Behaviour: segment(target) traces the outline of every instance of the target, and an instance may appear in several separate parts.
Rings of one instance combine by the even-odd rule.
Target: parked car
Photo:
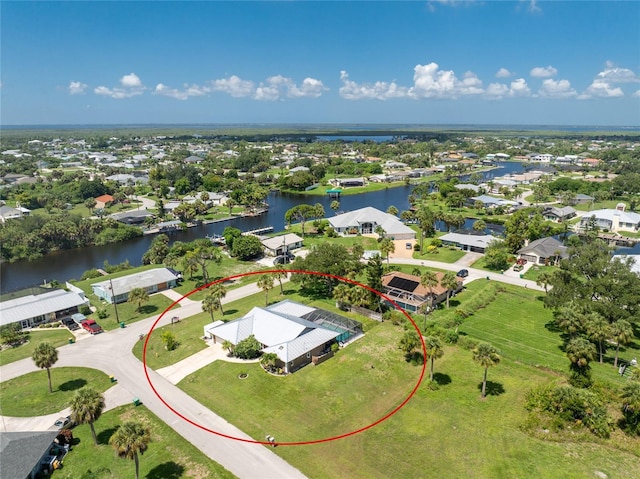
[[[67,317],[67,318],[62,319],[62,323],[71,331],[74,331],[80,328],[80,325],[74,321],[71,317]]]
[[[405,247],[407,250],[411,250],[412,248],[412,243],[407,242],[405,245]]]
[[[513,269],[515,272],[519,272],[523,270],[524,268],[525,267],[521,264],[516,264],[513,268]]]
[[[274,265],[281,264],[287,264],[291,262],[295,259],[295,257],[292,253],[288,252],[283,255],[276,256],[276,257],[273,262]]]
[[[466,277],[470,274],[469,273],[467,269],[460,269],[456,274],[457,277],[465,278]]]
[[[523,258],[519,258],[518,260],[517,258],[516,264],[519,265],[525,265],[527,262],[527,260]]]
[[[73,424],[70,416],[65,416],[67,417],[61,417],[57,419],[54,423],[54,427],[60,430],[69,428],[73,426]]]
[[[84,321],[83,321],[81,325],[82,327],[92,335],[97,334],[103,332],[103,329],[94,321],[96,320],[88,319]]]
[[[87,320],[87,318],[84,314],[78,313],[76,313],[71,315],[71,319],[76,323],[79,325],[81,325],[83,321]]]

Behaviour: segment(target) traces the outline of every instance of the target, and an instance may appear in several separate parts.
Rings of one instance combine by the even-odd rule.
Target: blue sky
[[[302,1],[264,2],[116,2],[1,1],[1,51],[1,125],[37,124],[252,123],[366,123],[599,125],[640,126],[640,1],[473,1],[469,0],[348,2]]]

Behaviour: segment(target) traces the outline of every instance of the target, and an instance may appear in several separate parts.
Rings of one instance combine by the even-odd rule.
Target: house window
[[[310,352],[307,352],[306,355],[307,358],[310,358]]]

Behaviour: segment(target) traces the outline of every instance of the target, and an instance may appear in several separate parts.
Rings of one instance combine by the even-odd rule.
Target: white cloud
[[[275,101],[286,97],[293,98],[312,97],[316,98],[322,95],[322,92],[327,89],[323,85],[322,81],[307,77],[303,81],[300,87],[290,78],[279,75],[267,78],[266,82],[261,82],[254,93],[254,99],[266,101]]]
[[[493,83],[488,86],[485,92],[485,97],[489,99],[501,99],[505,97],[517,97],[530,96],[531,92],[525,80],[521,78],[511,82],[510,86],[498,83]]]
[[[69,94],[72,95],[84,94],[86,89],[88,85],[81,82],[75,81],[70,81],[70,83],[68,87]]]
[[[568,98],[573,97],[577,95],[576,91],[572,88],[568,80],[560,80],[556,81],[552,79],[548,79],[543,81],[543,83],[538,93],[541,97],[552,98]]]
[[[474,95],[483,93],[482,83],[473,72],[469,72],[465,73],[462,81],[458,79],[452,71],[439,70],[439,65],[433,62],[426,65],[417,65],[414,69],[414,83],[413,87],[409,89],[408,96],[415,98],[456,98],[462,95]]]
[[[495,74],[496,78],[507,78],[511,76],[512,74],[508,69],[504,68],[500,68]]]
[[[165,96],[180,100],[186,100],[190,97],[198,96],[202,96],[210,92],[212,90],[207,87],[202,87],[194,84],[190,86],[185,85],[184,89],[180,90],[173,88],[171,88],[161,83],[159,83],[154,90],[154,94],[159,95]]]
[[[595,97],[606,98],[621,97],[625,94],[620,87],[613,86],[617,83],[636,83],[640,82],[640,78],[630,69],[615,67],[611,62],[607,62],[605,69],[597,74],[596,77],[586,90],[577,98],[582,99],[587,99]]]
[[[233,97],[246,97],[252,95],[254,92],[254,86],[253,82],[244,80],[235,75],[233,75],[227,78],[214,80],[211,83],[213,90],[225,92]]]
[[[640,98],[640,90],[636,90],[632,95],[633,97]]]
[[[588,99],[594,97],[606,98],[619,97],[624,96],[623,91],[618,87],[613,87],[609,82],[597,79],[592,82],[592,84],[585,90],[586,91],[577,98],[582,99]]]
[[[545,78],[555,76],[557,73],[557,69],[551,66],[546,67],[537,67],[533,68],[530,72],[530,76],[538,78]]]
[[[488,85],[488,86],[485,92],[485,96],[489,99],[500,99],[508,95],[510,89],[506,85],[498,83],[492,83]]]
[[[146,88],[142,83],[139,77],[134,73],[123,76],[120,80],[121,87],[110,88],[103,86],[99,86],[94,89],[95,94],[103,96],[109,96],[115,99],[122,99],[137,96],[143,94]]]
[[[510,89],[510,96],[518,97],[519,96],[530,96],[531,92],[529,87],[526,82],[522,77],[511,82]]]
[[[635,74],[632,70],[624,68],[615,67],[608,65],[608,68],[598,74],[596,78],[604,80],[611,83],[635,83],[640,82],[640,77]]]
[[[323,85],[322,81],[315,79],[307,77],[303,81],[300,87],[294,85],[289,89],[288,96],[293,98],[302,97],[317,97],[321,96],[323,91],[328,89]]]
[[[400,87],[394,82],[388,83],[379,81],[373,84],[367,83],[363,84],[359,84],[349,79],[349,74],[345,71],[341,71],[340,77],[343,84],[339,91],[340,97],[350,100],[371,99],[386,100],[392,98],[401,98],[408,95],[408,89],[405,87]]]
[[[542,11],[541,7],[538,5],[537,0],[529,0],[527,8],[527,11],[534,14],[541,13]]]
[[[480,5],[483,3],[476,0],[431,0],[427,2],[427,7],[431,12],[435,12],[438,6],[445,7],[460,7],[462,6],[467,7],[476,5]]]

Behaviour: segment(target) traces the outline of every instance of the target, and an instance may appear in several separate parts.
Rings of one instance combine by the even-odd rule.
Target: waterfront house
[[[542,213],[543,218],[550,221],[559,222],[570,219],[576,216],[576,210],[570,206],[566,206],[564,207],[550,207],[545,209]]]
[[[145,209],[141,210],[131,210],[110,215],[110,217],[121,223],[130,225],[134,225],[143,224],[147,218],[151,218],[155,215],[148,210]]]
[[[383,228],[387,237],[398,240],[411,239],[415,239],[416,232],[404,224],[395,216],[381,211],[372,207],[367,207],[338,215],[327,219],[337,233],[342,235],[357,234],[374,234],[377,227],[379,226]]]
[[[105,281],[94,283],[92,286],[93,293],[101,299],[110,304],[127,302],[130,291],[136,288],[142,288],[149,294],[155,293],[176,286],[179,278],[173,272],[166,268],[157,268]]]
[[[303,238],[293,233],[286,233],[288,234],[272,237],[262,240],[262,244],[266,254],[273,256],[282,255],[292,250],[297,249],[302,247]]]
[[[621,231],[636,232],[640,229],[640,214],[632,212],[628,212],[618,209],[601,209],[588,212],[581,218],[580,225],[581,230],[585,228],[593,217],[599,229],[611,232],[619,232]]]
[[[520,259],[524,259],[533,263],[542,265],[552,263],[556,263],[561,259],[568,258],[567,247],[563,245],[560,241],[552,237],[544,237],[531,242],[527,245],[517,251],[518,257]]]
[[[487,235],[481,232],[466,230],[461,230],[461,231],[445,234],[439,238],[444,245],[454,246],[464,251],[475,252],[484,254],[487,247],[494,241],[503,241],[502,239],[491,235]]]

